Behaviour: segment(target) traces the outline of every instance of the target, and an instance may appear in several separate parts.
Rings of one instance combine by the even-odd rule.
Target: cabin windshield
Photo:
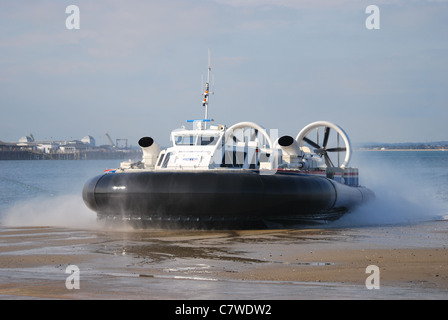
[[[174,141],[175,145],[180,146],[204,146],[206,145],[211,146],[216,144],[219,139],[219,135],[217,134],[184,134],[180,135],[174,135]]]
[[[176,145],[195,145],[195,136],[191,135],[180,135],[178,136],[174,136],[174,141]]]

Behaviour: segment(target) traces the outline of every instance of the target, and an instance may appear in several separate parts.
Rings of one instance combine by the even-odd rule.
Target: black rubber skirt
[[[197,172],[140,172],[110,173],[95,177],[86,183],[83,190],[83,199],[87,206],[98,214],[98,217],[113,220],[126,220],[144,225],[161,226],[168,224],[181,226],[204,227],[235,226],[239,225],[245,228],[293,224],[299,222],[333,220],[338,218],[352,206],[362,200],[362,193],[355,191],[356,201],[341,201],[341,196],[352,197],[351,189],[358,189],[339,184],[324,177],[303,174],[277,173],[273,175],[262,175],[257,171],[248,171],[239,172],[203,171]],[[349,190],[350,192],[342,192],[338,190]]]

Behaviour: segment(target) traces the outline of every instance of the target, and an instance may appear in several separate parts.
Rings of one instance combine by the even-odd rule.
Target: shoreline
[[[0,227],[0,299],[196,299],[292,299],[415,299],[448,299],[448,247],[446,243],[448,232],[448,221],[444,220],[415,225],[348,228],[327,228],[282,230],[204,231],[161,230],[77,230],[55,227]],[[66,269],[70,265],[77,265],[81,271],[81,290],[69,290],[65,287]],[[377,265],[380,273],[380,290],[366,290],[366,268],[370,265]],[[198,290],[199,294],[194,296],[190,294],[191,290]]]
[[[385,150],[377,149],[359,149],[356,151],[362,151],[360,152],[367,151],[386,152],[390,151],[395,152],[406,151],[410,151],[414,152],[414,151],[418,152],[433,151],[448,151],[448,149],[383,149]]]

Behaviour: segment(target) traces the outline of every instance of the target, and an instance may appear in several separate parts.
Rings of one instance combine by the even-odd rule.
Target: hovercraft
[[[99,219],[109,221],[125,221],[137,226],[150,227],[235,228],[267,228],[299,225],[336,220],[353,208],[373,198],[373,192],[367,188],[359,185],[358,168],[349,167],[352,149],[348,135],[340,126],[328,121],[317,121],[306,126],[294,137],[287,135],[278,137],[278,130],[267,130],[252,122],[240,122],[228,128],[224,125],[212,125],[208,117],[209,85],[207,80],[204,96],[205,118],[198,120],[188,120],[192,127],[188,129],[184,126],[171,132],[172,146],[162,150],[152,137],[142,137],[138,143],[142,150],[142,160],[137,162],[128,161],[120,163],[120,167],[90,179],[83,188],[83,200],[89,208],[96,212]],[[208,67],[208,80],[211,75]]]

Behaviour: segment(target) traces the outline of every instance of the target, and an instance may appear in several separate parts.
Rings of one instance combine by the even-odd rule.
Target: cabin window
[[[160,167],[165,156],[165,155],[166,154],[162,153],[157,164],[158,167]]]
[[[215,145],[218,140],[217,137],[213,136],[201,136],[200,139],[200,145]]]
[[[182,146],[190,146],[197,145],[204,146],[209,145],[211,146],[216,144],[219,139],[219,136],[207,135],[179,135],[174,137],[174,139],[175,145]]]
[[[162,168],[166,168],[168,164],[171,154],[171,152],[170,152],[168,153],[167,153],[163,162],[162,167]]]
[[[191,135],[183,135],[181,136],[175,136],[175,144],[178,145],[189,145],[191,146],[195,144],[195,136]]]

